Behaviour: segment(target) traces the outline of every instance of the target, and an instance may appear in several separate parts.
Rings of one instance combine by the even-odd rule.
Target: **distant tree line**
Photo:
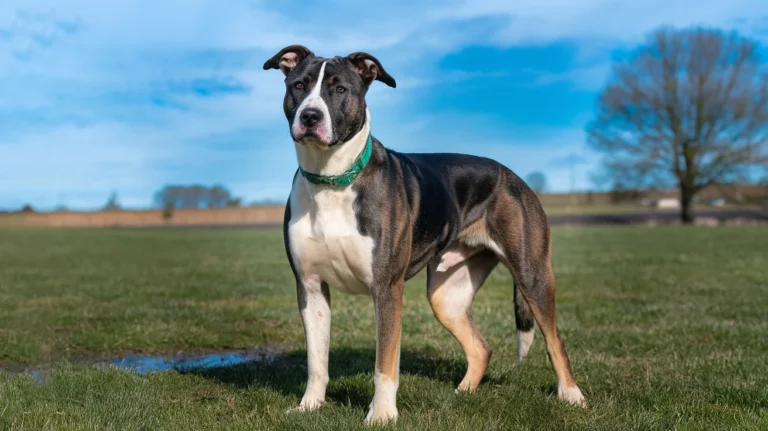
[[[155,193],[154,198],[154,206],[165,209],[201,209],[206,208],[211,209],[215,208],[240,207],[242,203],[241,198],[233,196],[231,192],[225,187],[221,185],[216,185],[209,187],[198,185],[166,185]]]
[[[265,199],[245,204],[241,198],[234,196],[229,189],[221,185],[216,185],[208,187],[200,185],[166,185],[155,193],[153,199],[153,207],[165,210],[167,219],[171,217],[174,209],[201,209],[230,208],[246,206],[256,206],[282,205],[286,201],[279,199]],[[100,211],[119,211],[125,209],[119,201],[117,192],[113,191],[109,196],[105,204],[100,207]],[[58,203],[54,210],[58,212],[66,212],[70,210],[68,206],[63,203]],[[18,212],[33,213],[37,211],[29,204],[25,204]]]

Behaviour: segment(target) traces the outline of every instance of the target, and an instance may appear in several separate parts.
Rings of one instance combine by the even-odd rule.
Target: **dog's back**
[[[411,256],[407,277],[411,277],[442,252],[460,241],[472,246],[484,246],[500,251],[502,241],[509,236],[510,229],[517,231],[513,236],[539,249],[548,241],[549,232],[545,214],[537,196],[529,186],[509,168],[490,158],[457,153],[402,153],[387,148],[375,139],[374,155],[371,162],[375,167],[359,179],[358,207],[364,219],[359,225],[370,225],[386,214],[400,223],[406,221],[411,224],[410,252]],[[496,229],[491,221],[503,224],[504,228]],[[403,246],[401,242],[392,244],[395,248]],[[522,235],[523,230],[529,231],[529,236]]]

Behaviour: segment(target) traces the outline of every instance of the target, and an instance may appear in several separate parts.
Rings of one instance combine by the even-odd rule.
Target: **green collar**
[[[364,169],[371,157],[373,145],[371,135],[369,134],[366,144],[361,154],[352,165],[343,173],[338,175],[332,176],[319,175],[305,171],[299,166],[298,171],[310,182],[314,184],[341,187],[345,187],[351,185],[360,173]]]

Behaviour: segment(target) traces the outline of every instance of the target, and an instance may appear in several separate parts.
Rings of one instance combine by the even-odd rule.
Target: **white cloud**
[[[714,0],[696,2],[695,8],[689,0],[650,0],[639,2],[631,2],[619,0],[550,0],[545,2],[533,0],[510,1],[500,0],[466,0],[430,12],[431,19],[468,19],[494,15],[507,16],[510,20],[506,30],[496,37],[498,42],[511,44],[548,43],[555,40],[572,39],[608,39],[614,42],[631,40],[635,42],[651,30],[661,25],[685,26],[700,25],[732,26],[748,30],[768,13],[768,3],[758,0],[737,0],[725,2]]]
[[[545,45],[558,41],[569,41],[578,49],[572,68],[566,72],[554,73],[538,73],[533,83],[542,85],[555,82],[569,82],[581,90],[596,90],[608,75],[611,60],[610,51],[618,47],[629,47],[641,42],[652,31],[662,26],[671,26],[680,28],[692,26],[710,26],[738,30],[748,36],[768,42],[768,2],[757,0],[737,0],[725,2],[716,0],[700,1],[694,7],[689,0],[651,0],[636,2],[617,0],[549,0],[545,2],[534,0],[511,1],[501,0],[466,0],[432,11],[429,15],[432,20],[444,19],[465,20],[493,16],[507,17],[507,25],[497,33],[490,35],[487,42],[503,46]]]

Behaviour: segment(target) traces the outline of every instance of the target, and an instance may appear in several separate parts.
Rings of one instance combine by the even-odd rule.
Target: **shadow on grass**
[[[277,391],[283,395],[301,398],[305,387],[307,376],[307,364],[306,351],[298,350],[276,358],[268,362],[252,362],[231,366],[202,369],[191,369],[183,372],[197,375],[226,384],[242,387],[261,386]],[[360,407],[367,407],[373,395],[372,377],[375,360],[375,349],[364,349],[341,348],[331,350],[329,356],[329,375],[331,382],[328,387],[327,396],[329,400]],[[457,386],[466,372],[466,361],[441,358],[419,352],[403,352],[401,353],[400,368],[401,375],[415,375],[437,380]],[[367,385],[334,385],[333,381],[340,378],[358,376],[363,376],[371,382]],[[499,383],[495,380],[486,376],[482,382]]]

